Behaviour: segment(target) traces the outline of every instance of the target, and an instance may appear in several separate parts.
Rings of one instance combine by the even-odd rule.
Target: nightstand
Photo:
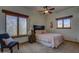
[[[29,43],[33,43],[37,41],[36,40],[35,34],[33,30],[31,30],[31,34],[28,36],[29,42]]]

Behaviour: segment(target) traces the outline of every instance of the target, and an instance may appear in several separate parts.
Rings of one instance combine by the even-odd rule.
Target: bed
[[[38,42],[48,47],[55,48],[57,48],[62,42],[63,44],[64,39],[63,41],[63,38],[62,34],[56,33],[49,33],[45,31],[45,26],[33,25],[35,26],[33,26],[36,37],[37,41]]]

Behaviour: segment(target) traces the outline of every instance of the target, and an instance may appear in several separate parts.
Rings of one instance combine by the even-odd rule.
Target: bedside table
[[[29,43],[33,43],[37,41],[36,40],[35,34],[33,30],[31,30],[31,35],[28,36],[29,42]]]

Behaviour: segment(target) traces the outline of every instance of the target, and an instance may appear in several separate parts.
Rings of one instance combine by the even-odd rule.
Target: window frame
[[[10,36],[13,38],[23,37],[28,36],[28,18],[27,15],[25,16],[21,14],[20,16],[19,15],[19,13],[15,14],[11,14],[16,12],[9,13],[7,12],[5,13],[4,11],[5,14],[5,32],[7,32],[7,29],[6,24],[7,26],[6,20],[7,22],[6,18],[7,16],[6,15],[15,16],[17,17],[17,35],[15,36]],[[26,30],[27,28],[26,32],[27,32],[25,35],[20,35],[19,32],[19,17],[24,17],[25,19],[26,17]]]
[[[60,17],[61,18],[56,18],[56,25],[57,23],[56,28],[58,29],[71,29],[71,19],[73,16],[71,14],[70,16]],[[70,19],[70,27],[64,27],[64,20],[66,19]],[[58,26],[58,20],[62,20],[62,27],[60,28]]]

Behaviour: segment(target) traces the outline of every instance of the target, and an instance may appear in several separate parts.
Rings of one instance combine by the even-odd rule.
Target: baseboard
[[[79,42],[68,40],[64,40],[67,41],[75,43],[78,43],[79,45]]]

